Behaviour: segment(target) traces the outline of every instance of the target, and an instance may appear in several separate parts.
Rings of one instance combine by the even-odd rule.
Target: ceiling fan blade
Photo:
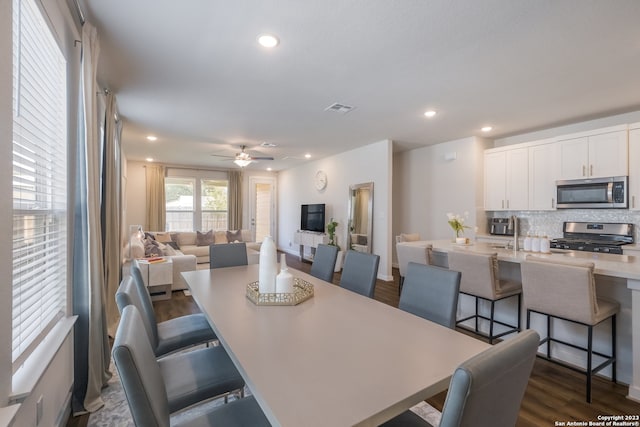
[[[250,156],[251,160],[274,160],[274,158],[270,156],[260,156],[256,157],[254,156]]]

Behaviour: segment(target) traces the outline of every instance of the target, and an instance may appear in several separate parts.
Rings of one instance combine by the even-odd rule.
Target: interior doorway
[[[249,177],[249,210],[251,230],[256,242],[262,242],[266,236],[272,236],[276,241],[276,220],[275,209],[276,203],[275,196],[276,192],[275,190],[276,182],[275,178],[269,177]]]

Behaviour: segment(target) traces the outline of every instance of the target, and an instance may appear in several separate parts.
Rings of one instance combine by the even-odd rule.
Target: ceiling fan
[[[242,168],[247,166],[254,161],[263,160],[274,160],[273,156],[253,156],[249,154],[246,150],[246,145],[240,145],[241,151],[234,156],[226,156],[222,155],[212,154],[212,156],[222,157],[226,157],[232,159],[236,165]]]

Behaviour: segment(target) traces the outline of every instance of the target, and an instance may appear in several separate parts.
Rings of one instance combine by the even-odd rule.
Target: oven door
[[[616,177],[614,178],[602,178],[582,180],[577,180],[557,181],[557,208],[561,209],[596,208],[628,208],[626,193],[626,177]]]

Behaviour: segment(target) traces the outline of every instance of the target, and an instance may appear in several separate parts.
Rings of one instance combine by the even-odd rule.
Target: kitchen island
[[[640,402],[640,257],[576,251],[555,250],[547,254],[518,251],[505,248],[503,243],[495,242],[474,242],[464,245],[459,245],[447,240],[435,240],[405,243],[417,246],[431,244],[433,248],[432,260],[433,264],[448,268],[447,253],[451,251],[466,251],[486,253],[497,253],[499,262],[501,278],[512,280],[520,280],[520,264],[528,256],[556,259],[567,262],[572,260],[593,262],[595,266],[597,296],[614,300],[620,303],[620,312],[617,317],[617,377],[620,382],[629,384],[628,398]],[[556,334],[561,334],[580,343],[585,333],[575,325],[564,322],[557,322],[554,328]],[[582,362],[587,359],[585,354],[571,349],[559,348],[555,354],[568,362],[584,366]],[[609,339],[607,335],[609,328],[596,328],[594,350],[605,349]],[[541,319],[532,318],[532,327],[540,331],[544,330]],[[523,311],[520,315],[523,320],[522,325],[526,326],[526,300],[524,300]],[[610,367],[602,371],[603,376],[610,375]],[[464,309],[464,304],[462,299],[460,309]],[[500,305],[496,309],[499,316]]]

